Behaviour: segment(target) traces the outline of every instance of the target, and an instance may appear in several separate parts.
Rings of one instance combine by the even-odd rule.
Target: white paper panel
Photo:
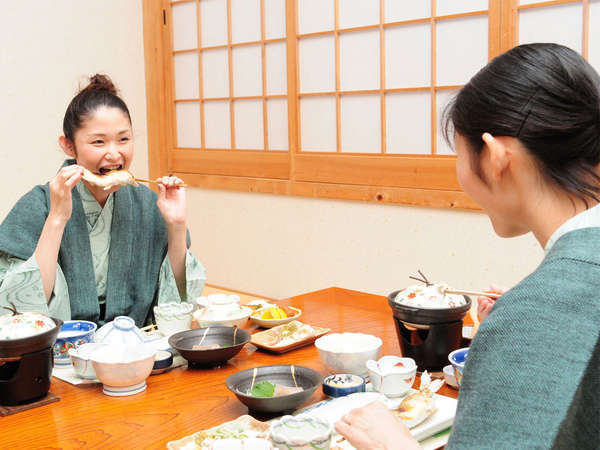
[[[202,52],[203,82],[203,94],[205,98],[229,97],[229,84],[228,57],[226,49],[216,49]]]
[[[287,93],[287,84],[286,53],[286,42],[276,42],[278,43],[266,44],[265,46],[267,89],[267,94],[283,94]]]
[[[258,41],[262,38],[261,37],[260,6],[260,0],[231,0],[232,39],[232,43]]]
[[[232,51],[233,77],[234,75],[233,90],[235,96],[251,96],[262,95],[262,64],[261,49],[260,45],[253,45],[249,46],[234,47]]]
[[[285,0],[264,0],[265,8],[265,39],[272,39],[281,38],[286,36],[286,19],[285,12],[286,14]]]
[[[385,0],[384,9],[386,23],[393,22],[431,17],[431,2],[426,0]]]
[[[200,103],[198,102],[189,103],[176,103],[176,110],[177,132],[177,147],[196,148],[201,148]]]
[[[379,0],[339,0],[339,28],[348,28],[368,25],[379,24],[380,14]]]
[[[439,16],[476,11],[488,10],[488,4],[489,0],[437,0],[436,7],[436,15]]]
[[[348,32],[340,34],[340,90],[378,89],[380,85],[380,35],[379,30],[369,30],[367,31]]]
[[[416,24],[387,28],[385,32],[385,47],[386,88],[399,88],[425,86],[429,86],[431,82],[431,30],[429,24]]]
[[[227,149],[231,148],[231,136],[229,101],[208,101],[204,103],[205,131],[205,144],[207,148],[220,149]]]
[[[298,33],[301,34],[322,31],[332,30],[334,27],[334,0],[298,0]]]
[[[519,15],[519,43],[548,42],[558,43],[569,47],[581,53],[582,43],[582,7],[581,3],[522,10]]]
[[[173,50],[192,49],[197,48],[197,26],[196,3],[193,2],[173,5],[172,10],[173,45]]]
[[[589,45],[589,62],[596,70],[600,72],[600,0],[595,0],[590,3],[590,22]]]
[[[200,0],[201,27],[201,43],[202,47],[206,47],[227,44],[227,2],[223,0]]]
[[[313,151],[336,152],[336,104],[335,97],[331,96],[325,96],[323,97],[305,97],[300,99],[300,112],[301,120],[300,124],[301,142],[301,151]]]
[[[198,64],[198,55],[195,51],[194,53],[174,54],[174,61],[175,83],[175,99],[184,99],[199,98],[199,87]]]
[[[436,51],[437,57],[437,85],[447,85],[464,84],[482,67],[488,62],[488,16],[476,16],[463,18],[444,20],[438,22],[436,39],[437,47]]]
[[[268,140],[269,148],[271,150],[288,150],[288,118],[287,99],[267,99]]]
[[[335,90],[335,55],[334,40],[333,36],[319,36],[321,37],[304,38],[299,40],[299,88],[301,93],[316,92],[330,92]]]
[[[436,91],[436,98],[437,122],[436,126],[437,130],[437,154],[444,154],[455,155],[453,148],[449,147],[443,136],[441,124],[444,109],[453,97],[454,98],[458,92],[457,90],[444,90],[442,91]]]
[[[237,100],[233,102],[235,119],[235,140],[237,149],[249,149],[260,150],[264,149],[263,113],[262,108],[262,100]]]
[[[381,143],[380,100],[379,95],[346,95],[341,97],[341,151],[347,153],[381,153]]]
[[[431,101],[429,92],[408,92],[402,93],[386,94],[386,152],[393,154],[431,154]]]

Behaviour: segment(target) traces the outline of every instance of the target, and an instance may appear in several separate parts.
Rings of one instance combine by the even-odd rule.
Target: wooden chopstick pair
[[[134,180],[140,182],[152,183],[159,184],[163,184],[161,181],[146,179],[134,177]],[[183,183],[185,184],[180,184],[176,186],[180,187],[187,187],[187,184]]]
[[[478,291],[461,290],[448,288],[443,292],[446,294],[457,294],[462,295],[481,296],[485,296],[490,298],[495,299],[499,298],[502,294],[486,292]]]

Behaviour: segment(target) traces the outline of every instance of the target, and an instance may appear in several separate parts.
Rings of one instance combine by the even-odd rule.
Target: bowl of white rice
[[[369,375],[366,365],[366,361],[373,359],[377,359],[382,344],[382,340],[374,335],[359,333],[334,333],[318,338],[315,342],[320,359],[327,370],[332,374],[339,373],[355,374],[363,376]]]

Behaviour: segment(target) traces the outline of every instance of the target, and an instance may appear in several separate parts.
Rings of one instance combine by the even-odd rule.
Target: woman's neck
[[[112,191],[110,190],[106,191],[101,187],[93,185],[84,180],[83,181],[84,185],[101,207],[103,208],[109,196]]]

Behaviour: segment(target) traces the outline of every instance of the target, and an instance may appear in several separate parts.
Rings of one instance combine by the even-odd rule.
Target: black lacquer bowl
[[[237,397],[243,403],[251,410],[272,414],[292,411],[308,400],[323,380],[323,376],[314,370],[303,366],[294,366],[294,376],[292,376],[292,365],[270,365],[258,367],[254,384],[264,381],[291,387],[296,386],[304,388],[301,392],[275,397],[259,398],[246,393],[251,387],[254,372],[253,368],[240,371],[228,377],[225,384]]]
[[[201,328],[180,332],[171,336],[168,341],[171,347],[175,349],[190,363],[194,365],[217,365],[226,362],[240,352],[244,345],[250,341],[250,335],[247,331],[235,327],[215,326],[216,327]],[[199,345],[202,340],[202,345],[218,344],[222,347],[217,349],[196,350],[192,349],[194,345]]]

